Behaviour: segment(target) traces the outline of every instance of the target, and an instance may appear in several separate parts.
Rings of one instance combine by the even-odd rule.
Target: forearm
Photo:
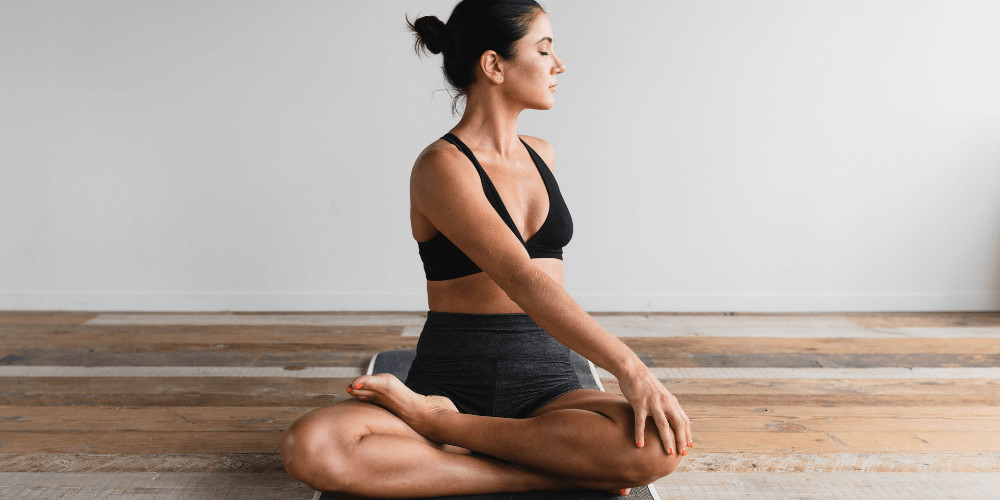
[[[619,378],[643,369],[644,365],[630,348],[603,328],[569,295],[561,285],[544,272],[537,268],[533,268],[508,281],[503,288],[510,298],[515,302],[537,323],[547,332],[559,341]]]

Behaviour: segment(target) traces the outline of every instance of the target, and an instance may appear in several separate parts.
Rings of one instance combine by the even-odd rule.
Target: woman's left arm
[[[651,417],[655,423],[665,451],[680,453],[684,448],[693,446],[689,419],[676,399],[652,373],[631,349],[604,329],[570,297],[563,287],[546,273],[536,268],[538,272],[531,272],[531,277],[525,277],[504,288],[510,297],[547,332],[561,342],[614,375],[618,380],[622,392],[635,412],[635,441],[638,446],[644,446],[644,431],[647,417]]]
[[[556,339],[613,374],[618,380],[622,392],[634,410],[635,418],[634,433],[637,446],[643,446],[646,418],[652,417],[666,452],[682,453],[683,448],[693,446],[689,420],[677,400],[649,370],[629,347],[608,332],[578,305],[558,282],[534,266],[529,266],[513,276],[497,276],[497,282],[518,305],[546,331]],[[535,150],[551,168],[554,164],[554,149],[548,142],[538,138],[529,137]]]

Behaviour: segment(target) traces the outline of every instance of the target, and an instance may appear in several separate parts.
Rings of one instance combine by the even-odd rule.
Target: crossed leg
[[[681,458],[664,452],[653,422],[647,422],[646,447],[637,449],[632,440],[632,409],[622,397],[586,389],[570,392],[537,410],[527,419],[513,419],[460,414],[446,397],[417,395],[389,373],[355,378],[364,388],[352,391],[360,401],[350,401],[313,411],[291,424],[281,444],[281,457],[289,474],[317,490],[334,491],[346,496],[398,498],[578,488],[616,490],[649,483],[672,472]],[[455,453],[456,447],[477,451],[491,456]]]

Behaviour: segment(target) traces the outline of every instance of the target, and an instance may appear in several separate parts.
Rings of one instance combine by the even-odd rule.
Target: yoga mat
[[[622,496],[596,490],[573,490],[545,491],[436,497],[432,500],[613,500],[660,500],[653,485],[633,488],[628,496]],[[415,356],[415,349],[385,351],[377,354],[370,361],[367,371],[368,374],[381,373],[391,373],[404,382],[410,366]],[[588,360],[574,351],[571,351],[573,365],[582,386],[586,388],[604,391],[595,366]],[[341,498],[330,492],[317,492],[312,500],[341,500]]]

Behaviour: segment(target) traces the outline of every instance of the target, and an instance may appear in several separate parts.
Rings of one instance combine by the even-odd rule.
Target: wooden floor
[[[993,498],[1000,489],[1000,313],[753,315],[595,314],[595,318],[638,353],[682,403],[692,421],[697,448],[672,475],[655,483],[662,498]],[[424,315],[409,313],[233,314],[6,313],[0,313],[0,498],[311,499],[312,490],[285,475],[276,452],[280,436],[291,421],[311,409],[348,398],[343,389],[380,350],[415,347]],[[619,392],[613,377],[603,371],[602,379],[608,391]]]

